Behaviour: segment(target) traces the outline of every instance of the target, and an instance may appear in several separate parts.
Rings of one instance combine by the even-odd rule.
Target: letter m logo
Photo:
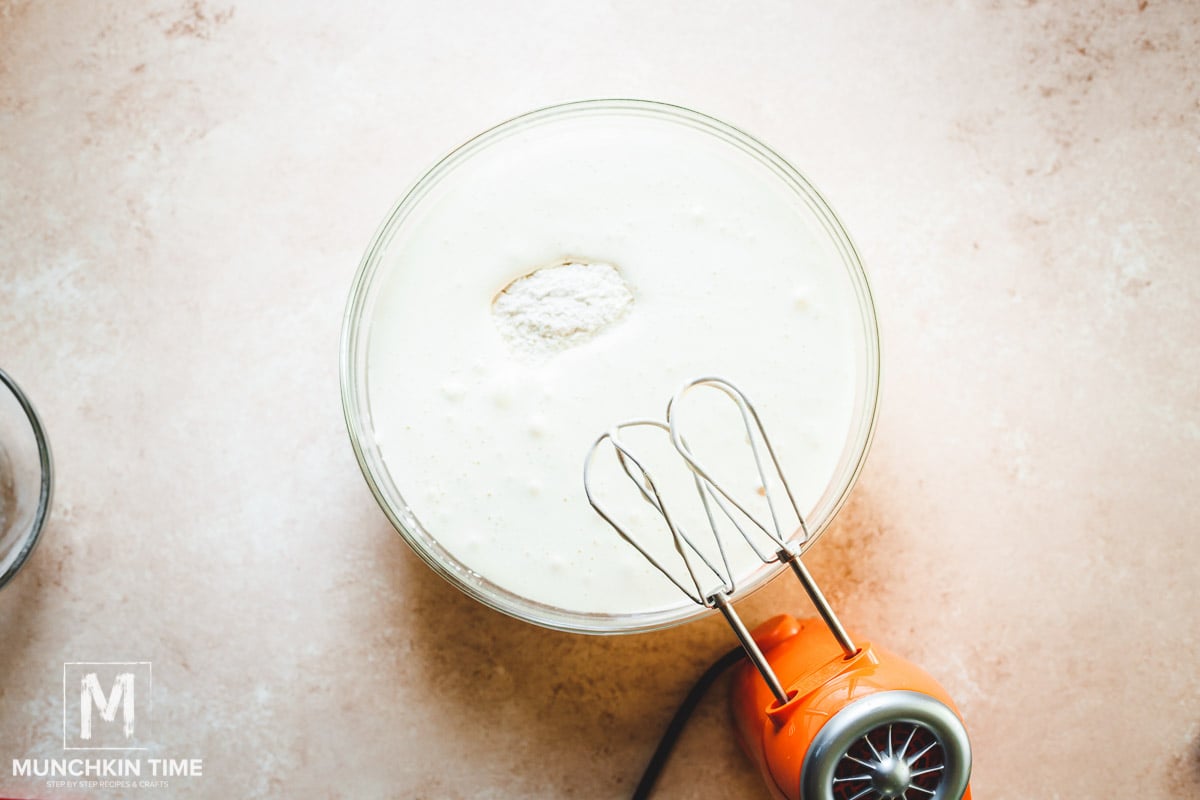
[[[135,679],[133,673],[125,672],[116,675],[111,691],[106,698],[100,685],[97,673],[91,672],[82,676],[81,687],[80,737],[83,741],[92,739],[93,706],[97,707],[102,719],[107,722],[114,722],[119,707],[123,713],[123,733],[125,739],[131,739],[134,733],[135,717]]]
[[[64,664],[63,683],[63,749],[144,750],[149,741],[147,728],[152,686],[151,664],[147,662],[69,662]]]

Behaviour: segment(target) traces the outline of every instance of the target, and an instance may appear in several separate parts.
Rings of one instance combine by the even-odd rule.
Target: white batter
[[[666,400],[687,379],[702,375],[727,376],[751,395],[764,417],[803,510],[811,509],[828,487],[852,426],[862,326],[851,283],[830,242],[796,196],[763,166],[704,133],[655,120],[628,119],[599,123],[594,119],[565,119],[509,136],[479,153],[441,180],[397,234],[382,266],[382,284],[369,326],[368,390],[375,431],[388,470],[419,521],[457,559],[489,580],[525,597],[567,610],[623,614],[680,605],[682,595],[595,515],[584,496],[580,474],[585,453],[596,436],[620,419],[662,416]],[[615,270],[632,298],[618,315],[602,313],[588,334],[530,356],[496,318],[492,300],[514,281],[542,267],[566,263],[602,265]],[[632,490],[624,496],[631,519],[654,522]],[[737,572],[746,574],[758,563],[743,550],[735,554]],[[722,437],[736,448],[741,436]]]

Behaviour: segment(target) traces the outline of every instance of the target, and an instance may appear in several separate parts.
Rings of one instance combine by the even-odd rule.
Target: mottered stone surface
[[[342,307],[362,249],[394,200],[438,155],[487,126],[532,107],[587,96],[641,96],[678,102],[724,118],[770,142],[821,187],[854,236],[873,278],[885,341],[883,407],[872,454],[851,502],[811,555],[810,566],[853,629],[925,665],[959,701],[974,740],[976,796],[1189,798],[1200,794],[1200,543],[1196,540],[1200,475],[1200,225],[1200,9],[1189,3],[588,3],[211,3],[205,2],[0,2],[0,364],[26,386],[48,425],[59,471],[53,516],[35,557],[0,597],[0,794],[30,797],[626,798],[673,708],[702,669],[733,642],[718,619],[653,634],[599,639],[544,631],[484,609],[441,581],[395,536],[361,479],[342,424],[336,360]],[[203,758],[203,776],[171,779],[169,789],[59,790],[11,774],[11,759],[62,757],[62,674],[64,661],[152,661],[154,685],[149,757]],[[719,685],[686,731],[658,798],[767,797],[731,736]],[[742,604],[749,622],[807,606],[786,578]]]

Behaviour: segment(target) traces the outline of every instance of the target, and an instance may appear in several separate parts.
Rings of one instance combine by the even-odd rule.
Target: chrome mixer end
[[[801,772],[802,796],[814,800],[893,800],[897,798],[944,800],[961,798],[966,790],[971,767],[971,748],[964,725],[954,711],[932,695],[914,691],[898,690],[871,694],[850,703],[836,713],[816,734],[806,753]]]

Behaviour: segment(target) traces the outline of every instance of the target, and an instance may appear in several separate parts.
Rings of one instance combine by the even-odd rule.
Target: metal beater
[[[786,691],[730,602],[736,586],[714,510],[719,510],[763,563],[781,563],[790,567],[847,657],[859,651],[799,556],[810,534],[757,411],[744,393],[724,378],[706,377],[693,380],[681,388],[667,405],[667,424],[651,420],[635,420],[621,423],[599,437],[589,451],[584,470],[585,491],[592,507],[626,540],[694,602],[721,612],[780,705],[787,701]],[[715,481],[693,453],[681,429],[679,409],[685,396],[698,388],[714,388],[734,402],[741,414],[771,519],[762,521],[722,485]],[[622,432],[635,427],[659,428],[669,434],[672,445],[688,466],[722,560],[719,566],[706,557],[666,507],[652,477],[622,439]],[[693,586],[688,587],[644,548],[600,503],[594,493],[591,470],[597,452],[606,442],[611,445],[621,466],[644,498],[663,516]],[[798,526],[789,530],[782,521],[763,455],[764,448]],[[718,590],[706,593],[697,574],[696,559],[720,582]],[[774,546],[768,550],[754,540],[764,537]],[[793,532],[800,532],[799,542],[791,540]]]
[[[757,410],[743,392],[723,378],[703,377],[684,384],[667,405],[666,422],[641,419],[618,424],[595,440],[584,463],[584,486],[590,505],[614,530],[695,603],[721,611],[763,682],[754,681],[748,668],[735,677],[732,696],[735,720],[745,749],[755,759],[774,796],[786,800],[908,800],[919,797],[937,800],[969,800],[970,746],[958,712],[944,689],[922,669],[869,643],[853,641],[800,558],[811,536]],[[768,514],[757,514],[706,466],[691,449],[679,411],[687,394],[700,389],[715,390],[737,406],[754,461]],[[790,566],[838,646],[819,633],[820,625],[781,614],[750,632],[731,605],[737,589],[722,530],[729,523],[762,562]],[[621,469],[664,522],[686,576],[667,567],[622,524],[599,497],[593,470],[598,454],[611,448]],[[627,433],[640,427],[663,432],[685,464],[701,504],[708,529],[702,540],[686,529],[627,440]],[[714,542],[717,556],[706,555],[700,542]]]

